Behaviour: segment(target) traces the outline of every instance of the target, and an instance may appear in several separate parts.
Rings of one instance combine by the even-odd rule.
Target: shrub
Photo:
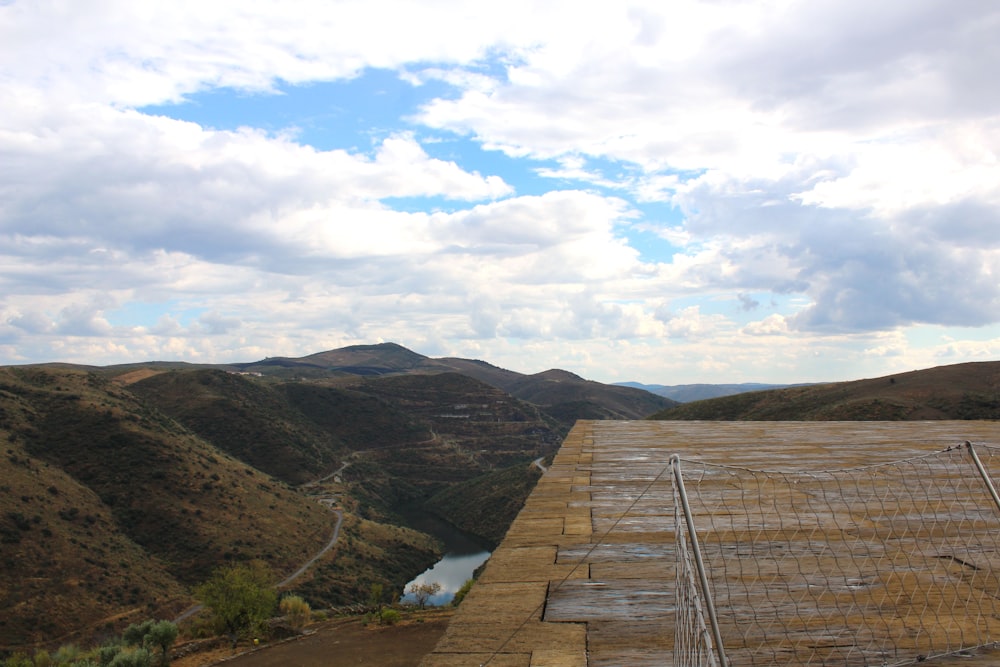
[[[152,667],[152,656],[148,650],[144,648],[125,648],[120,651],[108,665],[108,667]]]
[[[302,598],[292,594],[281,599],[279,606],[280,613],[284,615],[290,627],[297,633],[301,633],[304,628],[311,618],[311,609],[309,604]]]
[[[75,665],[83,658],[83,653],[81,649],[71,643],[60,647],[52,657],[55,665]]]
[[[114,640],[99,647],[97,654],[100,665],[105,666],[110,664],[122,649],[122,645],[118,640]]]
[[[16,652],[5,660],[2,664],[6,667],[34,667],[34,663],[32,659],[22,652]]]
[[[386,608],[381,611],[380,618],[380,623],[387,625],[393,625],[398,622],[401,618],[400,612],[391,608]]]
[[[455,594],[452,601],[452,606],[458,606],[471,589],[475,582],[475,579],[469,578]]]

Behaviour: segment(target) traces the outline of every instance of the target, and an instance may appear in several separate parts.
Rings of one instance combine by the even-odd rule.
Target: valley
[[[404,586],[439,560],[446,547],[414,518],[429,515],[489,546],[499,543],[574,422],[579,419],[998,419],[1000,363],[966,364],[853,382],[758,391],[683,404],[636,388],[602,385],[557,369],[524,376],[477,360],[429,359],[391,343],[336,350],[300,359],[272,359],[240,365],[198,365],[161,362],[105,368],[53,364],[0,368],[0,438],[5,443],[0,484],[0,596],[0,654],[104,637],[144,618],[175,618],[196,603],[191,590],[222,564],[263,562],[284,590],[302,596],[315,609],[356,609],[367,603],[373,586],[384,586],[387,600],[402,595]]]
[[[195,603],[191,590],[221,564],[258,560],[265,563],[278,583],[329,546],[338,511],[342,517],[339,539],[286,589],[305,597],[316,609],[362,604],[374,583],[401,594],[405,584],[441,557],[441,543],[407,524],[409,511],[430,512],[493,545],[499,541],[542,471],[531,462],[551,456],[564,436],[572,411],[558,394],[546,405],[525,401],[493,385],[445,366],[390,343],[330,352],[335,365],[321,366],[318,361],[271,360],[239,367],[160,363],[102,368],[56,364],[0,368],[0,437],[5,442],[0,517],[4,567],[1,577],[0,651],[29,650],[66,641],[85,642],[146,618],[174,618]],[[607,412],[622,413],[622,395],[639,408],[627,415],[636,419],[670,403],[639,390],[608,387]],[[543,401],[546,384],[565,393],[563,382],[587,384],[580,378],[531,378],[468,361],[487,375],[532,386],[536,400]],[[603,386],[592,382],[580,411],[593,411]]]

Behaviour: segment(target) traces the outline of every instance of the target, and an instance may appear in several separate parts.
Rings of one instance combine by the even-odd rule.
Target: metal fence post
[[[988,489],[999,511],[1000,509],[1000,498],[993,482],[981,461],[971,442],[967,440],[964,444],[969,452],[977,468],[979,473]]]
[[[686,491],[680,469],[680,458],[676,454],[671,456],[670,461],[675,483],[679,492],[690,541],[701,588],[709,618],[720,666],[725,667],[729,666],[722,641],[721,633],[714,603],[708,584],[708,580]]]

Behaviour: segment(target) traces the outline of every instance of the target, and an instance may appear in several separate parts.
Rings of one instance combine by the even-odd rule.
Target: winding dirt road
[[[290,575],[274,586],[279,590],[289,585],[307,571],[318,560],[330,551],[338,541],[343,520],[343,511],[331,507],[335,499],[323,498],[318,501],[325,505],[336,515],[337,519],[329,542],[318,552]],[[203,604],[190,607],[173,620],[175,624],[187,619],[203,609]]]

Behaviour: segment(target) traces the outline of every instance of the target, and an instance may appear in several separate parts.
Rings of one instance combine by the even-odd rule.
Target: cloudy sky
[[[652,0],[647,2],[295,1],[0,0],[0,365],[56,360],[100,364],[169,359],[196,362],[252,361],[268,356],[299,356],[347,345],[392,341],[429,356],[470,356],[528,374],[557,366],[603,382],[787,382],[853,379],[960,362],[1000,359],[1000,4],[992,0]]]

